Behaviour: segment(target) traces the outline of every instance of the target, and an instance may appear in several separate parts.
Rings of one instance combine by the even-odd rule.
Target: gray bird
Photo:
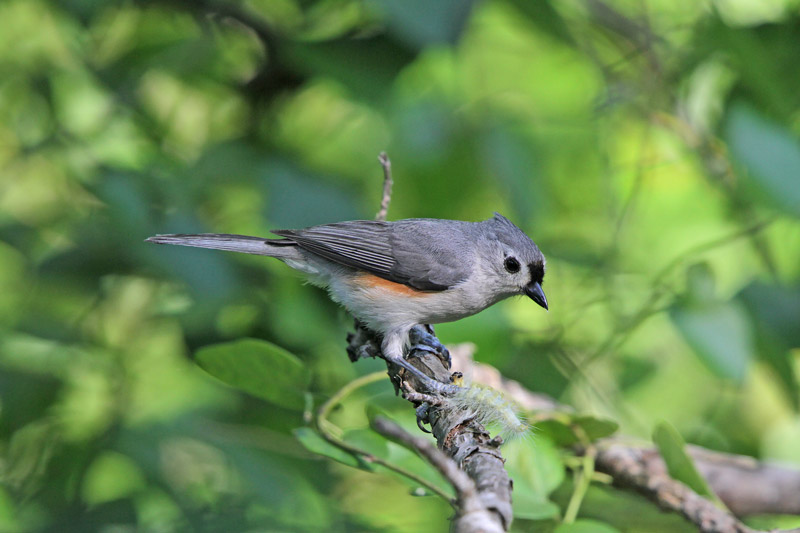
[[[409,333],[415,325],[448,322],[472,315],[509,296],[525,294],[546,310],[548,305],[542,286],[545,269],[545,258],[536,245],[525,233],[502,215],[495,213],[494,217],[480,222],[428,219],[408,219],[390,222],[362,220],[320,225],[298,230],[276,230],[272,232],[282,238],[274,239],[226,234],[184,234],[158,235],[148,238],[149,242],[215,249],[274,257],[307,275],[312,283],[327,289],[332,298],[368,327],[383,336],[382,351],[385,358],[418,374],[402,357],[409,345]]]

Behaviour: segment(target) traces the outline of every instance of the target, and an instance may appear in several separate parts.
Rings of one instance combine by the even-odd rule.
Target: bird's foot
[[[416,418],[416,422],[419,429],[425,433],[433,433],[423,426],[426,424],[430,424],[429,413],[430,405],[426,402],[416,407],[415,412]]]
[[[415,408],[416,422],[420,430],[426,433],[432,432],[423,426],[431,424],[430,415],[430,407],[437,405],[441,405],[442,401],[440,397],[417,392],[406,380],[400,385],[403,392],[404,398],[419,405]]]
[[[438,355],[449,369],[452,363],[450,354],[448,350],[435,335],[433,327],[429,325],[417,325],[410,330],[409,335],[410,344],[409,355],[417,350]]]
[[[385,354],[384,357],[387,361],[400,367],[413,376],[425,390],[437,393],[448,393],[453,389],[453,385],[449,384],[443,383],[426,374],[414,366],[403,357],[387,357]]]

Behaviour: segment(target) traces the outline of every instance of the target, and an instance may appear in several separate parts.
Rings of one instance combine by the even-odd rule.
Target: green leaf
[[[195,353],[195,360],[200,367],[213,376],[227,384],[286,408],[293,409],[304,409],[304,396],[309,380],[308,371],[304,363],[287,351],[266,341],[254,339],[244,339],[203,347]]]
[[[729,111],[725,136],[734,157],[748,172],[755,189],[769,202],[788,213],[800,217],[800,144],[795,136],[781,125],[765,118],[748,105],[734,104]]]
[[[717,497],[695,467],[694,462],[685,450],[685,442],[677,430],[670,424],[666,422],[661,422],[656,427],[653,433],[653,440],[657,446],[661,455],[665,462],[669,475],[674,479],[683,483],[700,495],[708,498],[721,505]]]
[[[752,515],[747,517],[745,523],[750,527],[759,530],[766,530],[770,531],[777,530],[795,530],[800,527],[800,516],[796,515]]]
[[[554,531],[554,533],[619,533],[619,530],[605,523],[596,520],[582,519],[569,524],[560,524]]]
[[[741,307],[733,303],[711,303],[699,306],[692,306],[680,304],[672,308],[670,312],[671,318],[686,340],[705,364],[720,377],[730,379],[737,383],[742,383],[754,352],[750,323]]]
[[[639,495],[599,483],[592,483],[581,503],[579,523],[585,518],[594,519],[628,533],[696,533],[698,529],[687,522],[683,517],[676,513],[666,513]],[[573,495],[574,486],[569,478],[551,495],[551,499],[564,509]]]
[[[535,438],[544,437],[550,440],[559,446],[565,447],[577,443],[578,439],[574,431],[570,425],[570,419],[565,416],[563,418],[560,413],[559,416],[540,421],[536,421],[533,425]]]
[[[436,2],[430,2],[426,0],[406,0],[399,2],[392,0],[374,0],[374,4],[385,14],[390,29],[404,41],[420,49],[427,47],[433,44],[456,44],[470,16],[475,0],[440,0]]]
[[[137,464],[128,457],[117,452],[107,450],[100,453],[89,466],[81,483],[82,500],[91,506],[129,497],[144,488],[146,484],[142,471]]]
[[[756,329],[756,336],[759,357],[768,364],[779,378],[789,397],[795,410],[800,410],[800,385],[793,367],[792,348],[800,347],[800,330],[797,326],[797,318],[800,314],[800,288],[772,285],[755,282],[744,288],[738,296],[747,311],[753,318]]]
[[[516,214],[524,221],[536,214],[545,211],[549,198],[548,192],[542,186],[541,158],[536,152],[536,144],[534,139],[530,138],[519,128],[506,123],[498,122],[488,125],[481,139],[482,161],[490,175],[498,180],[499,188],[504,191]]]
[[[613,420],[588,414],[554,413],[552,418],[534,422],[534,431],[537,436],[542,435],[546,436],[559,446],[569,446],[576,443],[580,440],[576,432],[576,427],[581,428],[591,442],[608,436],[618,431],[619,424]]]
[[[388,36],[380,34],[361,38],[344,38],[318,42],[285,41],[283,53],[287,61],[307,75],[318,77],[327,77],[335,80],[352,91],[354,95],[369,101],[381,101],[385,99],[400,71],[415,58],[415,54]]]
[[[581,427],[591,442],[614,434],[619,429],[619,425],[616,421],[609,419],[600,417],[593,415],[584,414],[576,416],[573,420],[573,423]]]
[[[358,459],[353,455],[331,444],[312,429],[308,427],[293,429],[293,434],[302,445],[310,452],[327,457],[345,465],[370,471],[371,469],[368,464]]]
[[[518,519],[535,520],[546,520],[560,517],[560,509],[558,505],[546,498],[527,490],[518,488],[515,483],[512,502],[512,506],[513,516]]]
[[[548,0],[540,0],[533,2],[526,0],[510,0],[510,3],[526,16],[538,29],[547,33],[551,36],[569,45],[575,45],[574,40],[567,24],[561,15],[554,7],[552,1]]]
[[[356,429],[346,431],[343,436],[344,441],[354,446],[375,456],[387,458],[388,454],[388,441],[383,436],[368,428]]]
[[[543,436],[538,435],[531,439],[519,438],[510,442],[504,446],[503,451],[506,458],[506,466],[510,476],[514,479],[515,490],[520,492],[529,491],[539,496],[542,501],[556,488],[560,485],[565,476],[563,463],[559,451],[551,440]]]

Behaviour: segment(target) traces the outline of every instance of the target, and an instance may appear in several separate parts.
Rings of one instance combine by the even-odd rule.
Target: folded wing
[[[447,289],[467,278],[470,266],[457,251],[464,244],[457,226],[465,223],[426,219],[411,219],[395,222],[385,222],[364,220],[322,225],[298,230],[277,230],[272,232],[295,242],[302,249],[341,265],[369,272],[385,279],[404,284],[419,290],[439,291]]]

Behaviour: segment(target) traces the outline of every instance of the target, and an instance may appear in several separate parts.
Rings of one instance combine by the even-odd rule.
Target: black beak
[[[529,296],[533,301],[542,307],[547,310],[548,306],[547,300],[542,288],[539,282],[533,282],[525,286],[524,290],[525,294]]]

